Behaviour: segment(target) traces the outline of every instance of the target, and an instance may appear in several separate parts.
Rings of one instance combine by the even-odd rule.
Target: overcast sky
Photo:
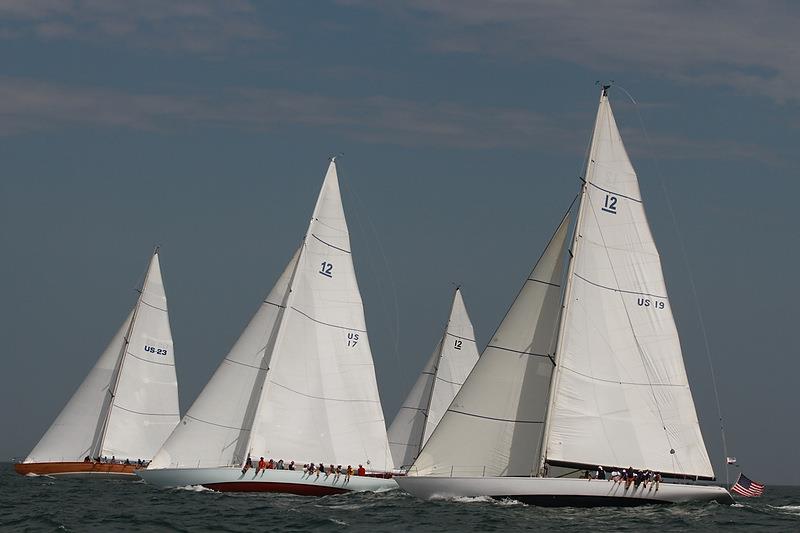
[[[791,2],[553,2],[454,0],[394,2],[346,0],[328,2],[4,0],[0,2],[0,178],[4,295],[1,311],[0,458],[22,457],[32,448],[86,374],[135,301],[136,291],[153,246],[159,243],[175,344],[182,412],[187,409],[258,306],[303,236],[330,153],[344,153],[338,166],[386,419],[389,423],[442,332],[454,283],[460,283],[482,347],[486,343],[575,193],[598,98],[597,80],[613,80],[632,95],[637,105],[619,88],[610,97],[640,179],[652,228],[659,246],[701,423],[719,478],[724,479],[722,448],[711,379],[697,312],[702,308],[717,376],[729,447],[750,477],[772,483],[800,484],[798,305],[798,168],[800,48],[796,34],[800,7]]]

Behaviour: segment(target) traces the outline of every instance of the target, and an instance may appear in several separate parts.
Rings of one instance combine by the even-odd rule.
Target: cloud
[[[0,38],[19,38],[30,36],[49,41],[69,39],[103,44],[116,43],[133,48],[213,55],[272,38],[273,34],[259,23],[254,6],[247,0],[171,0],[166,2],[155,0],[73,0],[69,1],[47,0],[0,0]]]
[[[525,0],[410,0],[403,3],[371,0],[339,0],[343,4],[369,9],[382,9],[387,15],[414,24],[425,36],[427,47],[441,53],[483,54],[503,60],[523,62],[540,59],[558,59],[605,72],[615,72],[622,68],[630,68],[675,81],[700,85],[728,86],[747,93],[767,96],[780,102],[797,99],[796,88],[800,80],[800,49],[797,45],[796,22],[800,16],[800,4],[788,2],[752,2],[741,0],[722,2],[665,2],[658,0],[595,2],[572,0],[529,1]]]
[[[198,127],[229,127],[259,131],[281,131],[296,128],[313,128],[367,143],[418,147],[545,150],[582,156],[590,125],[586,116],[541,113],[522,108],[463,105],[451,102],[421,102],[378,95],[362,98],[338,97],[314,93],[242,87],[214,91],[178,88],[175,93],[143,93],[116,89],[58,84],[23,78],[0,77],[0,135],[8,136],[41,132],[47,133],[76,127],[107,128],[175,133]],[[634,155],[657,149],[659,158],[738,159],[754,158],[775,160],[775,156],[764,152],[763,148],[731,142],[711,142],[699,139],[684,139],[655,136],[645,143],[639,131],[623,132]]]

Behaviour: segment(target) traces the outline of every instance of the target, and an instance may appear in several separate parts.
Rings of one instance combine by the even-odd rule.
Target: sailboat
[[[399,410],[388,430],[389,443],[394,463],[401,470],[410,466],[437,425],[479,357],[474,331],[463,300],[461,289],[456,287],[454,294],[448,321],[442,336],[423,370]]]
[[[608,86],[603,86],[571,239],[571,211],[564,217],[483,354],[407,474],[397,479],[402,489],[420,497],[487,496],[549,506],[618,506],[696,501],[733,502],[725,488],[696,482],[715,478],[700,428],[684,365],[679,338],[665,284],[660,257],[647,222],[637,177],[625,149],[608,100]],[[588,471],[607,472],[606,479],[592,479]],[[610,479],[615,469],[632,481]],[[564,275],[567,248],[570,259]]]
[[[329,164],[307,231],[300,246],[263,303],[174,432],[157,453],[147,470],[140,473],[146,482],[163,487],[198,485],[219,491],[283,492],[304,495],[324,495],[346,492],[397,488],[394,480],[385,477],[393,468],[361,299],[354,268],[347,225],[341,199],[335,158]],[[283,463],[285,469],[248,468],[262,457]],[[346,468],[363,465],[365,475],[347,476]],[[324,464],[311,473],[303,464]],[[342,473],[330,472],[330,466],[342,467]]]
[[[19,474],[54,475],[128,476],[135,479],[134,469],[149,461],[180,420],[172,338],[158,252],[157,248],[152,256],[135,305],[90,372],[42,438],[22,463],[15,464],[15,469]]]

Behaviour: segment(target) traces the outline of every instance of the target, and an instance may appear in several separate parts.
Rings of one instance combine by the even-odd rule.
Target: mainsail
[[[410,472],[414,475],[529,475],[536,469],[553,363],[553,342],[557,328],[561,279],[563,275],[563,260],[570,219],[565,217],[522,287],[518,295],[470,374],[417,458]]]
[[[582,465],[616,465],[703,477],[714,477],[699,425],[659,257],[646,217],[637,177],[628,157],[604,89],[600,100],[576,227],[557,358],[558,366],[547,431],[546,461]]]
[[[460,288],[456,288],[448,322],[443,335],[426,365],[394,419],[388,431],[389,441],[394,463],[397,467],[410,465],[434,430],[478,359],[478,354],[473,327],[466,310]]]
[[[268,297],[182,421],[155,457],[149,468],[192,467],[211,467],[241,464],[248,454],[299,461],[322,461],[340,464],[364,464],[375,470],[390,470],[392,464],[363,310],[350,249],[349,234],[342,205],[335,162],[331,161],[303,243]]]
[[[137,303],[87,376],[51,426],[24,462],[80,461],[86,456],[114,456],[118,458],[147,459],[152,457],[179,421],[179,410],[172,337],[169,322],[166,297],[161,274],[158,251],[152,257]]]
[[[544,474],[548,465],[584,469],[600,465],[648,469],[668,474],[713,478],[684,366],[680,344],[663,277],[660,259],[645,214],[637,178],[624,147],[604,89],[601,98],[575,225],[565,289],[560,291],[568,222],[565,218],[478,363],[410,470],[410,475],[523,476]]]

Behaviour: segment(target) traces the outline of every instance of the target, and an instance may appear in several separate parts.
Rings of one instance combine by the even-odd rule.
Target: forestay
[[[172,340],[158,253],[152,257],[137,303],[83,382],[29,456],[24,462],[80,461],[87,455],[103,455],[134,459],[150,459],[178,422],[178,400]]]
[[[460,289],[456,288],[448,322],[442,337],[414,386],[398,412],[388,431],[390,446],[394,462],[397,467],[410,465],[434,430],[478,359],[478,352],[475,340],[473,327],[468,315]]]
[[[709,477],[714,476],[699,427],[659,257],[643,208],[637,177],[627,155],[604,90],[597,116],[575,236],[574,253],[569,279],[557,359],[559,367],[555,381],[545,455],[548,461],[590,465],[632,466],[641,469]]]
[[[565,217],[486,348],[409,471],[410,475],[498,476],[509,475],[529,475],[537,469],[544,419],[553,364],[552,355],[558,319],[565,248],[570,220]]]

